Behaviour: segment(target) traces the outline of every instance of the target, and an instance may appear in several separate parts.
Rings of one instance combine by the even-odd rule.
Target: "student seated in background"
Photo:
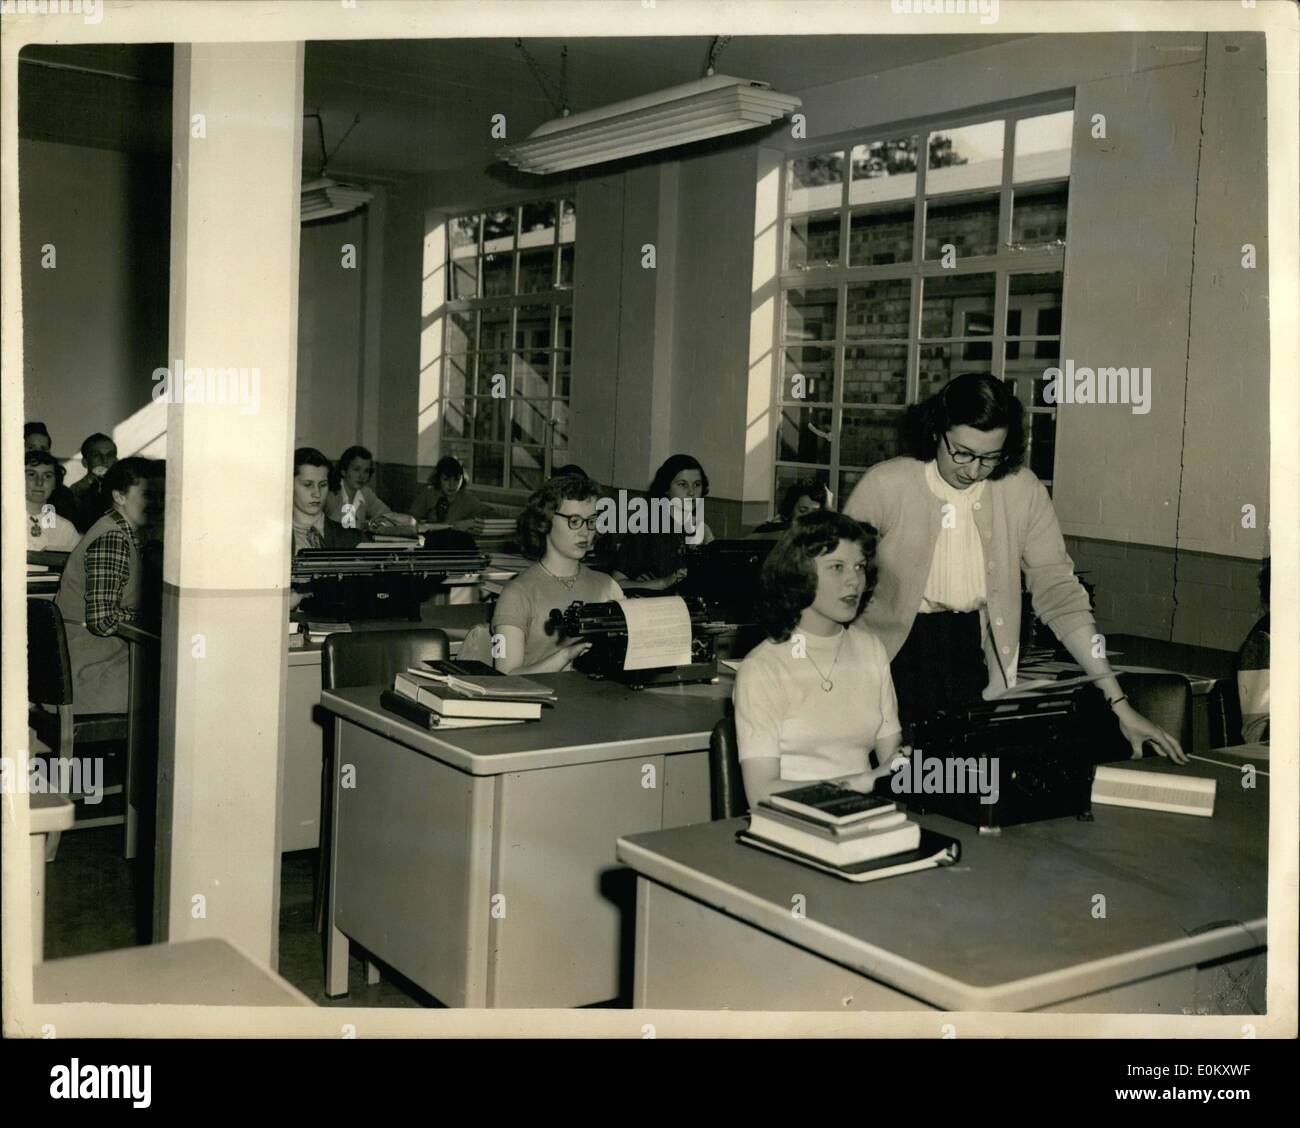
[[[1259,579],[1261,603],[1265,613],[1252,628],[1238,654],[1237,680],[1242,718],[1242,739],[1248,743],[1267,742],[1269,738],[1270,712],[1270,557],[1266,557],[1262,563]]]
[[[47,450],[29,450],[25,455],[26,508],[28,517],[29,533],[26,546],[28,551],[70,551],[78,542],[80,535],[71,521],[59,515],[50,500],[58,480],[58,463]]]
[[[369,532],[414,532],[416,521],[410,515],[394,513],[374,492],[369,483],[373,475],[373,457],[370,451],[358,444],[346,449],[332,470],[329,481],[330,490],[325,503],[325,513],[328,518],[344,527]]]
[[[104,483],[104,477],[117,461],[117,449],[113,440],[105,434],[95,433],[86,438],[81,445],[81,454],[86,474],[71,487],[69,491],[76,507],[74,522],[79,532],[84,534],[102,516],[113,508],[113,501]]]
[[[467,488],[463,466],[455,457],[445,456],[436,464],[426,487],[417,497],[411,507],[411,513],[421,529],[444,525],[466,531],[471,527],[475,518],[488,514],[488,507]]]
[[[142,575],[141,557],[143,530],[156,519],[160,482],[157,465],[148,459],[132,457],[116,462],[103,476],[103,490],[112,507],[90,527],[71,553],[61,577],[56,602],[64,620],[73,681],[74,713],[123,713],[128,708],[129,664],[127,645],[119,632],[140,618]]]
[[[56,479],[53,492],[47,500],[54,508],[56,514],[69,522],[75,529],[77,513],[76,501],[65,483],[66,469],[56,457],[54,461]],[[40,451],[48,453],[52,452],[52,440],[49,432],[44,423],[39,421],[31,421],[24,424],[24,452]]]
[[[504,653],[495,656],[495,665],[500,672],[522,674],[559,672],[568,668],[575,658],[591,647],[585,640],[566,643],[544,630],[552,609],[566,610],[572,602],[605,602],[624,598],[618,584],[606,574],[589,569],[581,562],[596,537],[598,487],[590,479],[567,476],[553,477],[531,496],[517,523],[522,553],[537,562],[504,586],[495,606],[492,631],[503,640]]]
[[[625,591],[637,590],[660,593],[675,587],[686,575],[686,538],[695,531],[689,528],[681,531],[665,530],[637,533],[625,532],[619,547],[614,577]],[[701,499],[709,493],[708,478],[700,462],[688,454],[675,454],[666,460],[657,471],[648,489],[648,497],[687,500]],[[700,539],[692,538],[694,543],[706,544],[715,538],[705,522]]]
[[[831,511],[816,511],[794,521],[767,557],[761,571],[759,613],[767,638],[749,653],[739,668],[733,696],[739,756],[746,795],[751,806],[766,796],[804,782],[836,780],[859,791],[871,791],[875,779],[886,775],[902,740],[888,656],[880,639],[867,629],[848,629],[871,597],[875,579],[875,530]]]
[[[824,508],[826,488],[817,479],[802,479],[791,483],[784,492],[775,518],[757,527],[749,536],[778,536],[787,529],[794,519]]]
[[[294,553],[304,549],[337,548],[353,548],[364,539],[360,530],[346,527],[326,515],[325,508],[331,470],[330,460],[316,448],[301,447],[294,450],[292,510],[292,549]],[[290,593],[289,610],[295,610],[308,593],[295,591]]]

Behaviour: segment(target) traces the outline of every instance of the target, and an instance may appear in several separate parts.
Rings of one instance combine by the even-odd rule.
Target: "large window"
[[[1053,475],[1055,414],[1043,398],[1043,370],[1057,363],[1060,347],[1063,269],[1074,111],[1066,101],[894,131],[796,154],[784,167],[775,497],[795,478],[816,478],[831,486],[839,506],[867,467],[901,453],[900,422],[906,406],[925,398],[959,372],[991,372],[1006,379],[1031,414],[1029,466],[1050,486]]]
[[[474,484],[531,491],[541,485],[554,467],[568,462],[568,412],[573,341],[572,291],[576,230],[575,202],[568,198],[543,200],[456,217],[447,224],[447,303],[444,311],[442,452],[460,458]]]

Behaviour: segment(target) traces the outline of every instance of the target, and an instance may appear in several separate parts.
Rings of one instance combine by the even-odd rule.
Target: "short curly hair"
[[[867,605],[875,588],[877,577],[876,557],[877,531],[872,525],[858,521],[836,512],[824,509],[808,513],[794,520],[766,557],[760,573],[759,620],[768,638],[781,643],[789,638],[803,612],[816,598],[818,580],[815,559],[834,550],[842,540],[861,546],[865,564],[865,584],[857,615]]]
[[[540,560],[544,554],[551,523],[562,502],[566,500],[584,501],[600,497],[600,487],[589,478],[565,474],[553,477],[531,495],[524,509],[517,518],[516,526],[522,554],[531,559]]]
[[[985,373],[965,373],[955,377],[938,392],[908,410],[904,426],[905,443],[912,456],[925,463],[936,459],[940,437],[956,426],[966,425],[985,432],[1005,426],[1008,433],[1003,447],[1004,457],[988,477],[992,480],[1003,478],[1023,466],[1026,450],[1026,428],[1024,407],[1002,380]]]

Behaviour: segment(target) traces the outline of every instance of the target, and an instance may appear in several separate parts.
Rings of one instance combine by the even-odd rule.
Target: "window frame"
[[[1063,335],[1008,334],[1007,323],[1011,276],[1025,274],[1060,274],[1062,282],[1061,308],[1066,302],[1065,256],[1070,226],[1067,200],[1065,244],[1016,249],[1012,244],[1015,193],[1058,184],[1071,185],[1074,173],[1075,136],[1071,137],[1071,162],[1067,175],[1014,181],[1016,126],[1022,120],[1076,110],[1073,89],[955,113],[911,119],[782,146],[778,196],[776,264],[778,307],[773,322],[774,377],[771,401],[771,511],[776,512],[781,474],[824,475],[839,507],[845,502],[839,487],[843,473],[864,473],[866,468],[841,461],[845,410],[902,413],[918,401],[920,390],[920,351],[923,346],[955,347],[974,342],[990,344],[989,370],[1000,377],[1005,373],[1007,341],[1023,345],[1042,340],[1061,342]],[[917,136],[916,186],[911,198],[913,217],[911,260],[887,264],[849,265],[853,216],[869,209],[903,208],[907,197],[870,203],[851,203],[853,147],[891,141],[911,134]],[[821,207],[805,211],[788,212],[790,163],[801,158],[839,151],[845,156],[840,199],[839,261],[835,266],[787,267],[791,219],[831,215],[832,209]],[[982,189],[965,188],[926,196],[930,135],[995,120],[1003,122],[1002,168],[999,183]],[[923,282],[928,278],[964,274],[993,274],[994,293],[992,334],[960,337],[921,337]],[[959,256],[951,268],[924,257],[927,204],[993,197],[998,199],[997,250],[991,255]],[[846,337],[849,288],[867,282],[910,279],[910,306],[906,338]],[[906,346],[906,364],[902,404],[876,404],[844,400],[845,349],[879,345]],[[781,434],[786,410],[800,407],[831,408],[831,446],[829,463],[797,462],[781,458]],[[834,289],[837,295],[834,336],[825,340],[797,342],[786,338],[786,291]],[[831,350],[832,400],[786,401],[786,349],[819,347]],[[1057,415],[1054,406],[1034,406],[1033,389],[1016,382],[1015,391],[1027,411],[1027,437],[1033,433],[1033,415]],[[1054,454],[1052,476],[1042,480],[1050,491],[1056,471]]]

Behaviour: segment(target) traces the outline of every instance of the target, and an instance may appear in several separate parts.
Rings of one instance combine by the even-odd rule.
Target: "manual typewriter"
[[[718,678],[715,639],[726,627],[702,599],[685,599],[691,622],[691,662],[677,666],[631,670],[624,669],[628,640],[627,623],[618,601],[592,603],[574,602],[564,611],[552,610],[546,625],[546,632],[562,640],[586,639],[592,643],[592,648],[575,660],[573,668],[592,677],[618,680],[633,688],[714,681]]]
[[[398,547],[391,548],[302,549],[292,559],[291,582],[296,588],[309,590],[309,600],[300,608],[315,620],[333,620],[420,619],[420,605],[436,593],[448,576],[480,572],[488,566],[488,557],[474,550],[454,550]]]
[[[974,703],[943,710],[913,726],[911,765],[876,783],[877,792],[889,791],[913,810],[944,815],[978,827],[982,833],[996,833],[1001,827],[1069,816],[1090,818],[1092,780],[1095,766],[1091,750],[1092,725],[1084,694],[1097,692],[1090,686],[1069,690]],[[936,791],[937,778],[944,784]]]

